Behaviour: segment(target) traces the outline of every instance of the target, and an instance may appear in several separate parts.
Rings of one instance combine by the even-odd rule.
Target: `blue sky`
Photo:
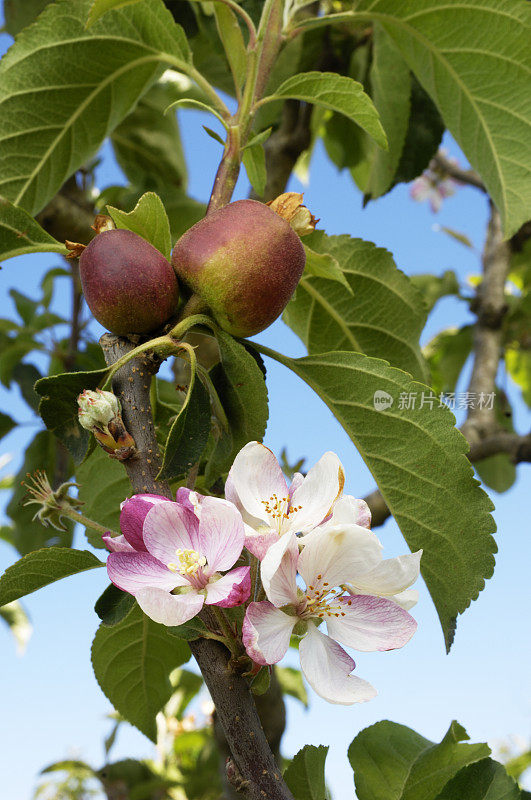
[[[453,650],[446,657],[436,613],[424,585],[419,580],[420,602],[413,612],[420,626],[415,637],[403,650],[380,654],[359,654],[356,673],[377,686],[378,697],[370,703],[353,707],[331,706],[310,692],[310,711],[288,699],[288,727],[283,746],[288,756],[307,743],[330,744],[326,777],[338,800],[354,797],[351,772],[346,757],[347,746],[359,730],[385,718],[413,727],[426,736],[439,741],[453,718],[461,721],[474,741],[495,741],[514,733],[529,739],[531,700],[528,670],[531,655],[527,633],[530,546],[529,519],[529,465],[521,465],[517,484],[503,496],[490,492],[496,506],[498,552],[495,574],[482,594],[459,621]],[[35,630],[25,656],[19,658],[5,625],[0,628],[1,667],[0,746],[4,796],[18,800],[30,800],[38,771],[49,763],[74,754],[97,766],[102,763],[102,738],[108,733],[110,705],[97,686],[89,661],[90,645],[98,623],[92,604],[108,583],[104,570],[97,570],[48,587],[24,600]],[[360,195],[346,174],[339,174],[317,146],[304,199],[327,233],[348,233],[389,248],[399,267],[409,274],[455,269],[462,281],[479,270],[478,256],[434,229],[434,223],[463,231],[480,251],[487,217],[486,199],[473,189],[462,188],[435,217],[426,205],[411,203],[404,185],[363,210]],[[346,434],[317,397],[302,382],[283,367],[267,361],[270,414],[266,442],[277,454],[285,445],[292,460],[305,456],[309,467],[328,449],[337,452],[345,465],[348,492],[360,497],[374,488],[374,482]],[[203,133],[201,124],[213,124],[198,112],[180,111],[192,196],[207,200],[220,153],[220,147]],[[13,314],[13,306],[7,292],[12,286],[35,297],[42,273],[59,261],[51,255],[13,259],[5,264],[0,275],[0,317]],[[0,452],[13,454],[10,471],[19,467],[23,447],[35,430],[36,421],[15,391],[0,389],[0,407],[29,424],[1,441]],[[422,335],[423,344],[441,329],[470,319],[466,306],[451,298],[441,301]],[[256,338],[264,344],[292,355],[303,355],[302,344],[281,321]],[[153,755],[151,744],[140,733],[127,726],[122,729],[113,757]],[[510,378],[499,376],[514,402],[515,427],[522,432],[529,427],[529,414]],[[389,557],[407,549],[394,521],[377,530]],[[98,178],[99,186],[122,180],[107,148]],[[15,560],[15,551],[0,541],[0,572]],[[66,285],[59,285],[54,304],[63,309],[68,297]],[[234,198],[245,197],[249,186],[242,176]],[[446,137],[447,150],[464,160],[450,137]],[[75,547],[86,548],[83,534],[77,531]],[[0,36],[0,53],[9,45],[9,36]],[[290,188],[301,188],[295,179]],[[95,336],[102,330],[94,323]]]

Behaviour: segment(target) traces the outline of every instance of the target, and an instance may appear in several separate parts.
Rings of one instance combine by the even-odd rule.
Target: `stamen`
[[[206,557],[191,549],[178,549],[175,551],[178,558],[178,562],[171,562],[167,564],[168,567],[171,571],[180,573],[182,575],[194,575],[200,569],[206,565],[207,561]]]

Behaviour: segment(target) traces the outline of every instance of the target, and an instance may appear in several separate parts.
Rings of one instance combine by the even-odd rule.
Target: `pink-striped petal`
[[[252,602],[247,609],[242,628],[242,640],[248,654],[256,663],[263,665],[276,663],[282,659],[288,649],[292,631],[297,621],[296,617],[289,616],[266,600],[261,602]]]
[[[296,580],[299,551],[297,537],[292,533],[285,533],[277,542],[270,546],[261,564],[261,577],[264,589],[270,602],[278,608],[287,605],[297,605],[298,601]]]
[[[227,608],[239,605],[247,601],[250,595],[251,589],[250,566],[243,566],[232,570],[217,580],[208,583],[206,587],[206,604]]]
[[[138,494],[126,500],[122,505],[120,517],[120,527],[124,536],[134,549],[140,552],[147,552],[143,539],[142,530],[145,518],[149,510],[156,504],[171,502],[167,498],[156,495],[148,494]]]
[[[227,501],[210,497],[205,497],[201,505],[201,516],[199,528],[200,543],[199,552],[207,558],[207,575],[217,571],[224,571],[232,567],[240,555],[244,545],[245,538],[243,521],[239,512],[233,504]]]
[[[114,537],[108,534],[102,536],[102,540],[107,548],[110,552],[127,552],[132,553],[137,552],[126,539],[123,535],[115,536]]]
[[[110,554],[107,560],[107,569],[110,580],[119,588],[134,595],[141,589],[147,587],[156,587],[169,591],[179,586],[188,585],[188,581],[180,575],[173,573],[149,553],[133,553],[117,552]]]
[[[330,512],[336,501],[342,493],[345,481],[344,472],[341,462],[335,453],[329,451],[311,468],[303,480],[293,493],[291,500],[291,506],[296,510],[290,511],[289,522],[289,529],[295,532],[306,532],[311,530],[322,522]]]
[[[308,632],[301,642],[299,649],[301,668],[306,679],[315,692],[330,703],[348,705],[359,702],[365,702],[372,699],[376,694],[376,690],[366,681],[350,674],[355,667],[355,663],[339,644],[320,632],[311,622],[308,626]]]
[[[288,495],[291,500],[295,491],[301,486],[304,480],[304,476],[301,472],[297,472],[293,474],[292,482],[289,487],[288,491]]]
[[[159,588],[145,588],[136,593],[136,599],[143,612],[155,622],[168,626],[178,626],[190,620],[198,614],[204,604],[204,597],[194,592],[178,595],[171,594]]]
[[[144,542],[149,552],[162,563],[166,564],[176,562],[176,550],[192,550],[200,552],[199,521],[193,513],[177,503],[171,503],[167,502],[153,506],[148,513],[144,520],[143,531]]]
[[[201,506],[204,496],[185,487],[181,487],[177,490],[176,501],[188,510],[192,511],[199,519],[201,512]]]
[[[326,622],[329,636],[345,645],[360,651],[384,651],[400,648],[408,642],[415,632],[418,623],[404,610],[390,599],[364,595],[342,597],[335,602],[340,608],[340,616],[326,616]]]
[[[274,495],[280,499],[288,496],[288,488],[280,466],[275,456],[267,447],[257,442],[250,442],[238,453],[229,473],[229,490],[235,493],[246,512],[253,517],[259,520],[268,520],[265,503],[273,502]]]
[[[261,561],[262,561],[271,546],[279,541],[279,535],[277,531],[268,529],[263,533],[255,531],[247,525],[245,525],[245,547],[255,556]]]

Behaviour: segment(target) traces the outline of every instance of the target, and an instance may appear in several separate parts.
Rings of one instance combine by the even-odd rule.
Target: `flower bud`
[[[71,517],[73,511],[82,506],[83,502],[76,498],[69,495],[69,489],[78,485],[72,481],[61,484],[57,490],[53,491],[45,472],[38,471],[32,476],[28,473],[28,480],[25,484],[28,491],[26,498],[23,502],[23,505],[37,504],[39,507],[32,520],[38,519],[45,527],[51,526],[57,530],[66,531],[67,527],[62,521],[62,517]]]
[[[305,205],[302,204],[303,194],[294,192],[288,192],[283,194],[266,204],[276,213],[288,222],[300,238],[313,232],[318,221]]]
[[[111,392],[95,389],[97,390],[86,390],[78,396],[78,418],[82,427],[92,432],[100,446],[112,457],[122,461],[130,457],[135,451],[135,441],[125,428],[121,415],[121,406],[117,397]]]

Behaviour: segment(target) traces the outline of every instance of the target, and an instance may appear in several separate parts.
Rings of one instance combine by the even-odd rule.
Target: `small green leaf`
[[[283,692],[293,697],[298,700],[307,708],[309,704],[306,688],[303,681],[302,672],[298,669],[290,667],[277,667],[275,669],[279,683]]]
[[[167,627],[166,630],[172,636],[188,641],[193,641],[203,636],[207,630],[205,625],[199,617],[196,617],[191,620],[179,626]]]
[[[6,569],[0,580],[0,606],[4,605],[18,599],[62,578],[91,569],[104,566],[91,552],[61,547],[54,547],[38,550],[30,553]]]
[[[169,676],[173,670],[191,658],[188,646],[176,637],[170,635],[165,627],[152,621],[136,605],[129,614],[112,628],[100,625],[92,645],[92,662],[96,678],[103,692],[119,713],[152,741],[156,741],[156,715],[168,701],[173,691]]]
[[[187,474],[192,467],[198,462],[206,446],[210,431],[210,419],[211,415],[209,395],[193,368],[186,398],[170,430],[165,447],[163,462],[159,475],[171,479]]]
[[[258,144],[264,144],[271,135],[273,129],[274,128],[270,127],[258,133],[251,137],[245,146],[244,145],[243,151],[248,148]]]
[[[489,758],[485,758],[460,770],[454,778],[448,782],[436,800],[473,800],[523,800],[527,792],[522,792],[513,778],[508,775],[503,765]]]
[[[418,274],[410,276],[410,280],[423,295],[428,312],[432,310],[438,300],[446,296],[455,295],[459,295],[459,284],[454,270],[446,270],[440,277],[432,274]]]
[[[210,128],[204,125],[203,124],[203,129],[204,129],[208,136],[220,144],[224,147],[225,143],[223,139],[217,132]]]
[[[349,294],[353,294],[351,287],[342,270],[336,258],[329,254],[325,253],[318,253],[306,245],[304,245],[306,256],[306,260],[304,274],[308,276],[318,277],[336,281],[342,284],[347,290]]]
[[[93,24],[101,17],[109,11],[115,9],[138,2],[140,0],[93,0],[90,10],[87,22],[87,27]]]
[[[364,130],[383,148],[387,148],[387,139],[372,100],[365,93],[361,84],[348,77],[329,72],[319,72],[315,71],[295,75],[289,78],[280,85],[271,96],[263,99],[262,103],[283,98],[290,98],[319,105],[330,110],[343,114],[357,124]]]
[[[265,158],[265,152],[261,144],[255,144],[250,147],[246,148],[243,152],[242,160],[246,170],[249,181],[259,197],[263,197],[267,180],[267,176]]]
[[[79,499],[84,502],[83,513],[89,518],[97,522],[110,531],[120,531],[120,504],[133,493],[132,486],[122,465],[117,460],[113,459],[100,447],[96,447],[92,453],[76,469],[76,480],[79,485]],[[87,540],[93,547],[104,548],[101,534],[87,527],[86,532]]]
[[[16,425],[15,421],[8,415],[0,411],[0,438],[2,438],[10,432]]]
[[[263,666],[252,680],[250,685],[251,691],[255,696],[260,696],[266,693],[270,687],[271,677],[270,668],[267,666]]]
[[[119,589],[112,582],[104,591],[95,603],[94,610],[105,626],[111,627],[122,621],[129,613],[132,609],[135,603],[134,597],[130,594]]]
[[[196,99],[186,97],[173,101],[164,111],[165,116],[170,110],[180,107],[197,109],[203,111],[205,111],[212,114],[220,121],[224,128],[228,127],[226,122],[213,106]]]
[[[77,463],[81,462],[86,453],[90,439],[90,433],[79,425],[77,397],[86,389],[96,389],[107,373],[107,368],[93,371],[65,373],[42,378],[35,383],[35,391],[42,397],[39,407],[39,412],[46,426],[63,443]]]
[[[461,744],[470,737],[458,722],[453,721],[441,743],[435,744],[406,726],[387,721],[382,721],[363,730],[352,742],[348,751],[349,761],[354,771],[356,790],[359,800],[435,800],[440,790],[463,766],[485,758],[491,751],[486,744]]]
[[[505,361],[508,373],[514,381],[521,389],[523,400],[531,407],[531,350],[519,346],[516,344],[507,348],[505,354]]]
[[[454,426],[454,416],[438,400],[429,388],[412,380],[410,376],[382,361],[351,352],[331,352],[298,359],[289,358],[261,345],[252,344],[261,352],[284,364],[307,382],[329,407],[350,437],[376,480],[386,502],[411,550],[423,549],[421,571],[438,613],[448,650],[453,640],[457,615],[463,613],[484,587],[485,580],[493,574],[496,545],[492,535],[495,525],[491,515],[492,502],[479,486],[466,455],[468,444]]]
[[[68,252],[66,247],[55,239],[45,231],[41,227],[27,212],[0,197],[0,262],[16,256],[41,252],[55,252],[66,256]]]
[[[296,800],[325,800],[326,793],[325,778],[325,762],[328,751],[328,746],[322,746],[305,745],[294,757],[284,773],[284,780]]]
[[[457,382],[471,350],[473,341],[473,327],[468,325],[461,328],[449,328],[440,332],[426,345],[423,351],[428,363],[431,375],[431,384],[434,390],[435,394],[455,392]]]
[[[218,3],[214,3],[214,10],[218,31],[234,78],[235,86],[242,87],[245,80],[247,69],[247,54],[242,32],[236,16],[230,7]]]
[[[117,228],[130,230],[139,235],[154,246],[168,260],[170,259],[172,243],[169,221],[163,204],[159,197],[153,192],[146,192],[138,201],[135,207],[131,212],[127,213],[108,205],[107,209]]]

